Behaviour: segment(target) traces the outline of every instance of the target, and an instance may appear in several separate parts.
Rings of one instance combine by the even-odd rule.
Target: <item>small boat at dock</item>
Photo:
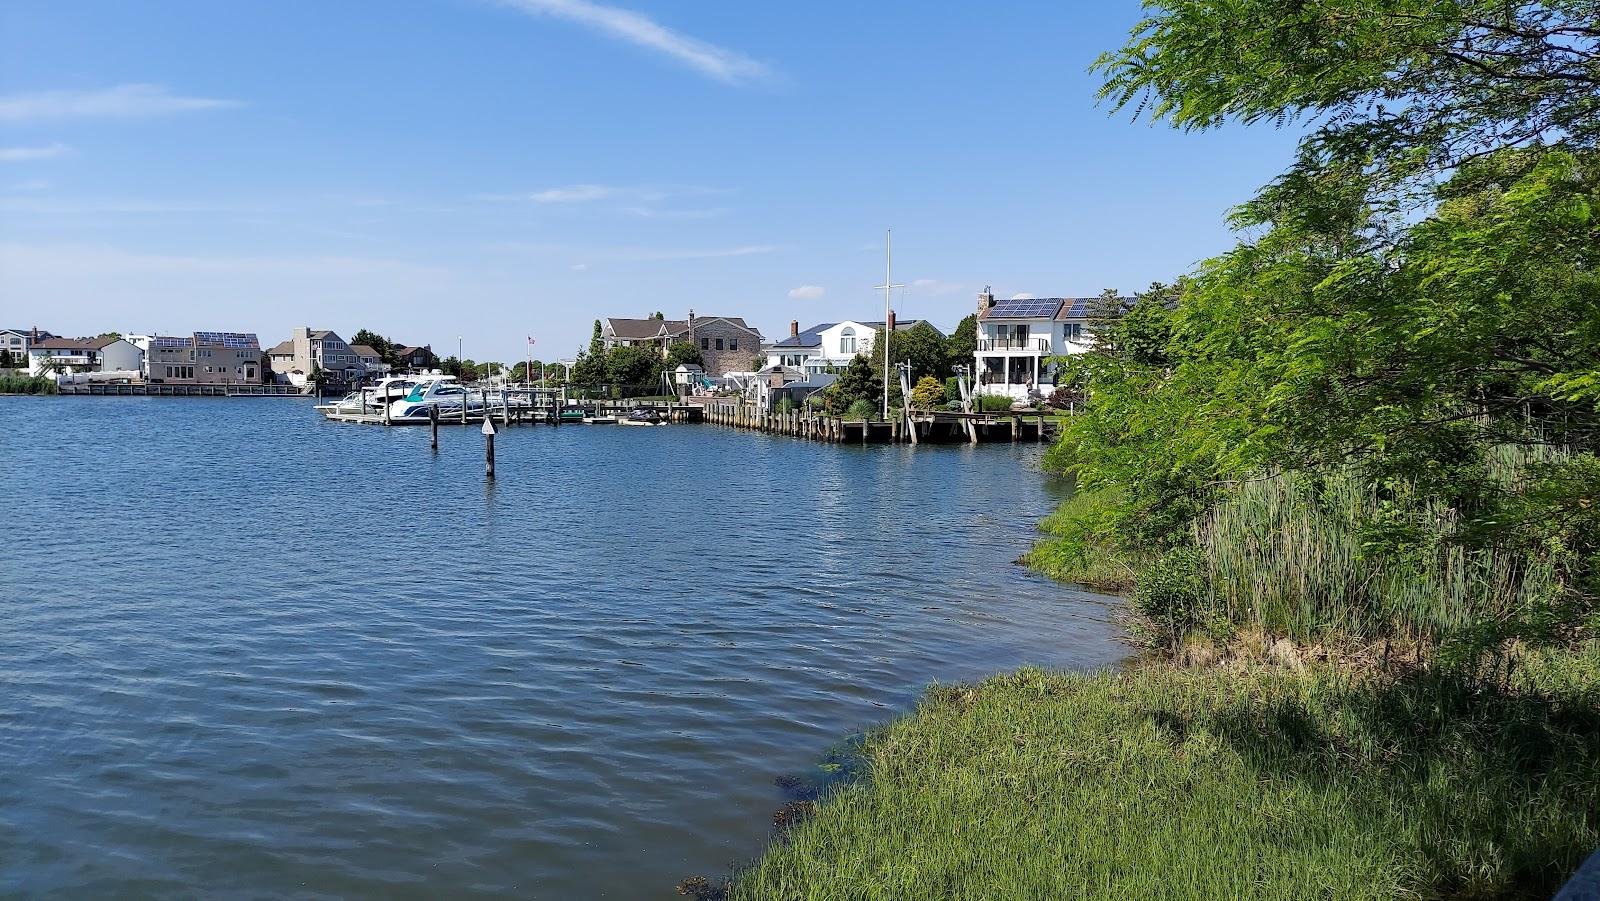
[[[654,410],[646,409],[635,409],[626,416],[618,420],[618,424],[630,426],[654,426],[666,424],[664,419]]]

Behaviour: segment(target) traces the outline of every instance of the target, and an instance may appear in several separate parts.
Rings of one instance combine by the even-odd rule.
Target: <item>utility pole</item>
[[[883,418],[886,423],[889,419],[890,357],[890,348],[892,327],[891,320],[891,302],[893,289],[906,287],[892,283],[892,228],[886,231],[886,276],[884,285],[876,286],[885,292],[885,308],[883,350],[884,369],[883,388]]]

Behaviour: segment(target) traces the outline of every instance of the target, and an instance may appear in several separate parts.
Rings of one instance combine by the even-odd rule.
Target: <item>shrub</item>
[[[786,396],[781,398],[775,406],[775,412],[787,415],[795,411],[795,405],[793,401],[790,397]]]
[[[1155,632],[1151,637],[1158,646],[1171,647],[1205,621],[1210,620],[1205,560],[1199,548],[1186,546],[1172,549],[1157,559],[1137,577],[1132,598],[1133,607],[1147,620],[1147,626]]]
[[[843,418],[854,420],[865,420],[872,419],[877,411],[876,406],[864,399],[859,399],[850,404]]]
[[[957,377],[953,376],[946,379],[944,383],[944,398],[947,403],[959,405],[961,400],[961,395],[959,381]]]
[[[936,379],[931,376],[923,376],[912,389],[912,403],[915,408],[922,409],[931,409],[943,399],[945,394],[945,387]]]
[[[1013,408],[1014,402],[1009,396],[990,394],[981,394],[976,397],[976,409],[980,412],[1008,412]]]

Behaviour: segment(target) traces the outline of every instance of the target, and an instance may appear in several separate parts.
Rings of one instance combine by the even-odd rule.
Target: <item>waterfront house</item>
[[[818,324],[802,331],[797,321],[791,320],[789,337],[763,346],[767,367],[780,366],[801,370],[806,376],[842,370],[857,354],[871,354],[875,341],[876,333],[884,329],[884,321],[847,321]],[[898,320],[891,310],[890,320],[896,333],[907,331],[923,322],[918,319]]]
[[[365,369],[368,377],[376,377],[388,375],[392,368],[388,363],[384,361],[378,351],[368,345],[351,345],[352,350]]]
[[[250,333],[218,332],[194,332],[183,336],[157,335],[132,335],[128,340],[142,351],[142,371],[145,380],[151,384],[204,385],[259,384],[263,377],[262,353],[257,335]]]
[[[406,371],[421,372],[436,368],[438,364],[438,359],[431,349],[431,345],[423,346],[402,346],[395,348],[393,352],[399,368]]]
[[[57,337],[49,332],[33,327],[25,329],[0,329],[0,350],[9,355],[11,368],[23,369],[29,367],[28,352],[34,342]]]
[[[126,372],[136,375],[139,371],[142,352],[127,340],[114,337],[86,338],[71,339],[52,337],[30,341],[26,365],[29,375],[38,375],[48,371],[57,373]]]
[[[306,385],[317,372],[323,373],[324,382],[347,385],[359,383],[366,375],[367,371],[358,354],[343,338],[329,330],[313,330],[307,327],[296,327],[289,340],[280,343],[267,351],[270,367],[277,379],[296,385]]]
[[[705,372],[714,378],[725,378],[731,373],[748,373],[762,346],[762,335],[739,317],[715,316],[697,317],[691,309],[686,320],[607,318],[602,321],[602,343],[607,350],[621,346],[648,346],[657,348],[664,357],[673,343],[686,342],[697,345],[701,352]]]
[[[976,343],[974,369],[977,392],[1027,399],[1031,394],[1047,396],[1054,391],[1057,372],[1051,358],[1068,356],[1089,350],[1092,340],[1091,320],[1097,298],[1043,298],[1021,297],[998,301],[987,288],[978,298]]]

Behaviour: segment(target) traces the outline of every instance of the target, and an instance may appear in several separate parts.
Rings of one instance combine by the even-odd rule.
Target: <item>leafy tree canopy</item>
[[[1568,621],[1600,594],[1600,146],[1600,5],[1590,2],[1335,0],[1306,4],[1149,0],[1148,15],[1125,48],[1098,61],[1110,101],[1183,128],[1210,128],[1228,120],[1313,121],[1292,167],[1235,213],[1235,224],[1253,227],[1249,237],[1174,287],[1153,285],[1126,315],[1100,327],[1093,351],[1074,363],[1090,384],[1089,409],[1071,422],[1052,460],[1125,497],[1119,528],[1132,540],[1156,547],[1185,542],[1199,517],[1235,485],[1273,473],[1359,471],[1379,499],[1380,515],[1364,524],[1365,552],[1398,565],[1455,548],[1516,548],[1559,573],[1565,596],[1528,600],[1526,609],[1483,611],[1483,625],[1495,631]],[[1511,480],[1495,462],[1509,455],[1528,461]]]
[[[1333,0],[1288,4],[1273,0],[1146,0],[1146,14],[1123,49],[1100,56],[1094,66],[1105,78],[1100,95],[1119,109],[1132,105],[1135,113],[1185,129],[1210,129],[1229,121],[1286,123],[1305,120],[1313,127],[1294,166],[1254,202],[1237,211],[1240,224],[1275,222],[1293,214],[1338,215],[1324,223],[1349,226],[1372,189],[1421,188],[1435,176],[1500,149],[1561,143],[1578,150],[1600,143],[1600,9],[1593,0]],[[1317,192],[1333,195],[1320,203],[1308,202]]]

